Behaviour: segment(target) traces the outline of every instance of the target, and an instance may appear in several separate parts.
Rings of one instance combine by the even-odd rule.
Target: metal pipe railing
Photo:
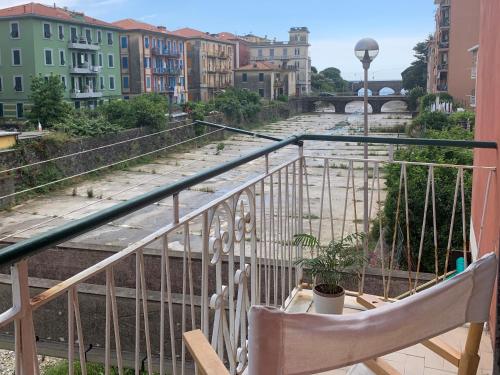
[[[497,149],[496,142],[471,141],[424,139],[408,139],[385,137],[340,136],[309,134],[295,135],[285,139],[278,138],[241,129],[203,121],[195,122],[200,125],[215,127],[237,133],[275,141],[275,143],[228,162],[201,172],[169,185],[161,187],[144,194],[82,218],[60,227],[0,249],[0,265],[12,264],[58,244],[62,243],[110,222],[182,191],[240,166],[261,157],[290,145],[301,145],[303,141],[330,141],[374,143],[450,147]]]

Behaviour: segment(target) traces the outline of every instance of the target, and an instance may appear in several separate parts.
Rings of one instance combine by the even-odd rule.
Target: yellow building
[[[0,150],[11,148],[15,146],[17,142],[17,138],[19,133],[15,132],[10,132],[0,131]]]

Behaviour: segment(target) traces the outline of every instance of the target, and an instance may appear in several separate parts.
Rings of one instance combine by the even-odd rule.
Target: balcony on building
[[[167,48],[156,47],[151,49],[153,55],[162,56],[164,56],[168,58],[173,58],[177,59],[181,57],[181,55],[179,51]]]
[[[102,67],[98,66],[94,66],[88,63],[83,63],[85,64],[79,64],[75,66],[71,66],[70,69],[70,73],[73,74],[94,75],[96,75],[100,73],[102,69]]]
[[[102,91],[98,91],[90,89],[85,89],[81,91],[82,90],[75,89],[77,90],[72,90],[70,93],[70,98],[75,99],[84,99],[99,98],[103,96],[103,95]]]
[[[80,39],[76,38],[68,42],[68,48],[71,49],[83,50],[96,51],[100,50],[100,45],[97,43],[89,43],[86,38],[82,37]]]
[[[17,257],[0,264],[4,273],[1,277],[4,296],[11,292],[15,299],[4,298],[0,318],[0,347],[16,352],[19,366],[38,366],[35,355],[68,358],[73,373],[73,363],[84,366],[91,362],[104,363],[118,373],[124,373],[123,368],[136,369],[136,373],[199,374],[183,340],[183,333],[197,329],[210,341],[206,350],[215,350],[230,374],[243,374],[248,364],[248,319],[250,307],[259,305],[311,318],[318,308],[312,297],[310,273],[297,261],[312,254],[294,241],[297,234],[306,233],[325,243],[351,235],[354,242],[348,250],[368,255],[370,261],[359,273],[346,270],[342,282],[347,290],[342,319],[357,313],[360,318],[377,305],[404,304],[407,299],[454,283],[452,275],[460,274],[474,256],[461,228],[471,222],[471,211],[459,209],[477,197],[460,185],[460,181],[470,181],[477,170],[491,177],[497,170],[490,165],[457,165],[385,158],[378,151],[417,143],[417,147],[497,147],[491,143],[445,141],[439,146],[429,140],[397,138],[357,137],[307,133],[282,139],[202,121],[181,125],[194,135],[225,131],[243,140],[252,151],[224,150],[224,158],[204,169],[187,170],[176,162],[162,164],[161,177],[164,183],[144,181],[142,194],[95,212],[85,205],[89,217],[40,229],[40,234],[26,245],[20,242],[0,251],[1,257],[18,250]],[[380,340],[390,340],[397,348],[394,353],[373,360],[410,374],[446,374],[460,365],[469,326],[460,325],[445,334],[437,329],[436,337],[417,345],[397,345],[406,339],[402,333],[391,335],[380,329]],[[364,158],[333,150],[353,141],[377,146],[377,157]],[[396,185],[391,187],[396,214],[394,223],[385,222],[378,213],[385,208],[387,173],[391,173]],[[491,341],[481,327],[476,336],[483,374],[491,373],[486,361],[492,357]],[[414,314],[431,322],[415,329],[427,332],[437,317],[425,315],[425,308],[402,312],[387,318],[410,323]],[[80,251],[72,241],[77,235],[90,242],[102,238],[106,245],[92,245],[92,251]],[[473,203],[480,208],[479,217],[489,218],[496,207],[489,204],[487,194]],[[405,243],[411,227],[412,238],[422,238],[421,244],[413,243],[411,259],[407,259]],[[425,193],[420,209],[412,212],[404,202]],[[72,92],[72,99],[100,98],[100,92]],[[444,219],[437,213],[444,201],[453,208],[453,215]],[[363,250],[363,209],[366,209],[369,240]],[[330,374],[369,374],[348,366]],[[46,269],[26,261],[46,263],[56,279],[42,278]],[[368,165],[368,196],[363,195],[363,165]],[[451,185],[444,190],[437,180],[442,173],[447,173]],[[207,85],[216,93],[230,83],[218,81]],[[446,247],[449,226],[457,230],[453,237],[453,246]],[[353,344],[347,352],[357,358],[362,356],[361,349]],[[190,163],[197,162],[208,148],[196,156],[194,147],[190,152]],[[366,322],[351,328],[363,326],[367,335],[378,328]],[[268,336],[269,345],[281,345],[281,337]],[[408,182],[405,175],[416,170],[420,178]],[[69,270],[62,270],[60,257],[71,263]],[[387,231],[394,231],[394,242],[383,237]],[[435,248],[431,239],[439,238],[444,247]],[[460,314],[447,306],[446,312],[454,317]],[[471,297],[458,295],[454,300],[469,301]],[[426,269],[420,268],[422,255],[426,260]],[[486,312],[491,304],[489,300],[481,306]],[[294,314],[289,314],[287,323],[293,325]],[[299,350],[323,350],[315,346]],[[361,344],[365,336],[354,336]],[[73,260],[77,253],[84,261]],[[212,135],[219,142],[219,134]]]

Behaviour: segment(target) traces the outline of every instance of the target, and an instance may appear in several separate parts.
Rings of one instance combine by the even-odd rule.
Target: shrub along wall
[[[66,177],[82,173],[162,148],[200,135],[202,129],[188,126],[183,128],[123,143],[97,150],[27,168],[8,174],[0,174],[0,197],[27,188],[41,185],[45,183]],[[159,132],[149,128],[135,128],[101,136],[82,138],[66,138],[57,134],[37,139],[21,141],[16,149],[0,152],[0,160],[1,170],[12,168],[104,146]],[[278,105],[271,105],[262,107],[256,118],[257,123],[265,123],[286,118],[296,113],[285,103]],[[236,125],[228,120],[223,119],[221,115],[214,115],[204,118],[208,121],[241,127],[248,127],[256,124],[243,121]],[[199,145],[204,143],[221,139],[225,135],[221,132],[194,141]],[[0,199],[0,208],[4,208],[15,202],[12,198]],[[176,128],[188,122],[170,124],[169,128]],[[151,155],[151,157],[161,155],[160,151]],[[170,153],[176,149],[172,148],[165,151]],[[43,192],[47,190],[42,188],[37,192]],[[189,147],[190,143],[185,143],[184,147]]]

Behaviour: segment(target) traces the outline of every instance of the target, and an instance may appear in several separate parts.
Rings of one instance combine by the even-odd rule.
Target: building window
[[[260,97],[264,97],[264,89],[259,89],[259,95]]]
[[[66,76],[60,76],[62,85],[63,85],[64,89],[68,88],[67,87],[66,78]]]
[[[98,56],[99,66],[102,67],[103,67],[103,57],[102,53],[99,53]]]
[[[183,43],[181,42],[179,42],[178,46],[179,44],[179,52],[182,53],[183,53]]]
[[[19,49],[12,49],[12,65],[17,66],[18,66],[22,65],[21,50]]]
[[[45,65],[53,65],[52,50],[53,49],[44,49],[44,55]]]
[[[89,44],[93,43],[92,42],[91,30],[89,29],[85,29],[85,34],[87,43]]]
[[[23,103],[16,103],[16,117],[19,118],[23,118],[24,116],[24,107]]]
[[[100,85],[100,89],[103,90],[105,89],[104,77],[102,76],[99,77]]]
[[[66,62],[65,59],[65,51],[63,50],[59,50],[59,54],[60,64],[62,66],[64,66]]]
[[[113,76],[109,76],[109,90],[115,90],[115,77]]]
[[[283,50],[283,56],[285,56],[285,58],[288,54],[288,50],[289,49],[285,48]]]
[[[146,68],[150,68],[150,62],[151,62],[149,57],[145,57],[144,60],[144,67]]]
[[[97,30],[97,41],[99,44],[102,43],[102,32],[101,30]]]
[[[247,78],[247,73],[242,73],[242,82],[247,82],[248,76]]]
[[[264,73],[259,73],[259,81],[262,82],[264,81]]]
[[[114,56],[113,54],[109,54],[108,57],[108,67],[110,68],[114,68]]]
[[[0,117],[4,117],[4,104],[2,103],[0,103]]]
[[[263,51],[264,50],[260,49],[258,51],[258,57],[262,57],[263,55]]]
[[[144,44],[145,48],[149,48],[149,37],[146,36],[144,39]]]
[[[72,27],[71,26],[70,31],[71,42],[75,43],[78,42],[77,30],[76,27]]]
[[[48,23],[43,23],[43,34],[44,38],[48,39],[50,38],[52,34],[51,33],[51,25]]]
[[[295,48],[295,52],[294,50],[295,56],[300,56],[300,48]]]
[[[270,57],[274,57],[274,50],[272,47],[269,51],[270,55]]]
[[[121,39],[121,48],[128,48],[128,40],[127,36],[122,36]]]
[[[58,36],[59,40],[64,40],[64,26],[62,25],[58,25]]]
[[[123,81],[122,86],[123,84],[123,89],[127,89],[128,91],[129,87],[129,77],[127,76],[123,76]]]
[[[149,89],[151,88],[151,78],[150,76],[146,76],[146,88]]]
[[[113,45],[113,33],[111,32],[107,32],[107,44],[109,45]]]
[[[126,56],[122,56],[122,68],[124,69],[128,69],[128,57]]]
[[[13,39],[19,39],[20,37],[20,30],[19,23],[17,22],[10,22],[10,37]]]

